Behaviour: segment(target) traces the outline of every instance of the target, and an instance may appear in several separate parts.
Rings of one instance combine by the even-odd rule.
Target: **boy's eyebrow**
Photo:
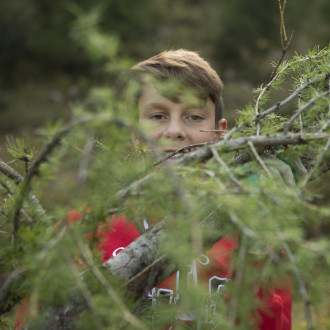
[[[160,102],[152,102],[145,105],[145,110],[150,110],[155,108],[158,109],[164,110],[168,110],[168,106]],[[207,110],[207,108],[204,103],[203,105],[186,104],[183,108],[183,110],[192,110],[194,109]]]
[[[153,103],[150,103],[145,106],[146,110],[147,110],[151,109],[156,108],[164,110],[167,110],[168,107],[161,103],[155,102],[151,102]]]

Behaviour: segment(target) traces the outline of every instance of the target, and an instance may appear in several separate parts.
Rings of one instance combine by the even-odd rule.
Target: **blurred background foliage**
[[[121,59],[128,58],[127,67],[138,61],[149,57],[165,49],[181,47],[197,51],[210,61],[225,82],[224,96],[227,110],[226,117],[230,119],[234,117],[236,110],[246,105],[252,98],[251,89],[268,79],[272,69],[269,63],[278,60],[281,54],[280,39],[280,18],[277,0],[202,0],[157,0],[97,0],[92,2],[86,0],[74,1],[60,0],[56,1],[44,0],[0,0],[0,30],[1,40],[0,63],[0,130],[0,137],[9,133],[22,134],[55,119],[69,117],[71,104],[84,97],[88,88],[105,82],[100,66],[103,58],[94,58],[92,52],[88,52],[81,46],[81,42],[91,42],[91,48],[106,46],[97,44],[97,40],[79,40],[79,24],[97,25],[102,32],[109,35],[113,50],[117,52]],[[329,42],[330,22],[330,2],[326,0],[289,0],[286,5],[285,18],[287,33],[295,32],[288,56],[294,52],[305,53],[316,45],[323,47]],[[106,83],[112,84],[111,78]]]

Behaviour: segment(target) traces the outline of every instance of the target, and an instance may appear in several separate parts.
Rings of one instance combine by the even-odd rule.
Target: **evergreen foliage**
[[[256,91],[255,103],[242,110],[237,124],[217,144],[204,146],[174,162],[155,165],[155,155],[147,147],[147,139],[136,121],[137,109],[134,98],[139,84],[124,73],[118,77],[118,85],[92,89],[85,103],[74,106],[74,116],[67,124],[50,127],[44,131],[44,146],[37,156],[22,140],[10,141],[8,148],[20,173],[4,162],[0,163],[1,176],[0,251],[2,286],[0,290],[1,322],[9,327],[6,315],[24,297],[29,298],[30,329],[37,329],[50,323],[63,329],[75,326],[80,329],[131,328],[160,328],[175,321],[177,315],[193,312],[197,320],[205,321],[205,306],[218,305],[218,313],[206,315],[214,328],[247,329],[253,326],[252,311],[257,308],[256,290],[288,276],[292,277],[294,302],[303,306],[306,326],[310,329],[329,325],[329,316],[315,317],[329,295],[327,280],[330,268],[329,249],[329,205],[325,203],[330,156],[329,114],[330,48],[315,48],[306,55],[296,55],[278,65],[271,80]],[[180,298],[176,304],[168,304],[169,296],[152,307],[142,294],[136,301],[125,289],[127,281],[113,276],[102,265],[95,235],[115,212],[132,220],[142,232],[143,218],[152,223],[165,222],[154,258],[167,258],[171,270],[178,268],[182,274],[219,238],[229,233],[237,234],[240,244],[233,257],[232,273],[236,275],[226,284],[226,293],[210,295],[203,284],[188,287],[188,277],[183,277],[179,292]],[[102,61],[106,70],[116,77],[113,63],[120,63],[117,51],[117,41],[93,29],[86,29],[82,39],[93,57]],[[71,198],[62,205],[54,204],[43,210],[37,199],[52,192],[55,188]],[[71,208],[80,209],[84,215],[81,221],[65,226],[65,214]],[[270,94],[280,87],[288,91],[288,98],[269,105]],[[69,310],[62,325],[52,323],[54,316],[62,314],[64,306]],[[291,112],[281,112],[284,103],[289,103]],[[139,138],[141,144],[132,144],[132,133]],[[62,218],[62,224],[54,225]]]

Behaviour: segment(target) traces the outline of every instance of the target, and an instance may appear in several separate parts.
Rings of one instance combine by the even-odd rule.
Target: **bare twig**
[[[285,49],[284,44],[284,39],[286,42],[287,38],[285,26],[284,19],[284,15],[286,3],[286,0],[283,0],[283,5],[282,7],[281,0],[278,0],[279,7],[281,20],[280,28],[280,32],[281,40],[282,50],[284,50]]]
[[[257,161],[265,171],[270,179],[271,177],[272,179],[272,175],[270,171],[264,162],[259,155],[252,142],[251,141],[247,141],[249,142],[247,143],[254,155]]]
[[[286,124],[285,128],[284,129],[284,134],[287,134],[292,124],[297,117],[303,112],[313,105],[314,105],[317,100],[324,97],[325,96],[330,92],[327,91],[325,92],[324,92],[312,99],[308,102],[302,107],[297,111],[294,114]]]

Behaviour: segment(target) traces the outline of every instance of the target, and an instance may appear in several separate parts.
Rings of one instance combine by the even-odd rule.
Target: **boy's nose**
[[[174,119],[170,120],[163,134],[163,135],[165,138],[169,138],[173,140],[184,140],[186,136],[184,129],[178,120]]]

